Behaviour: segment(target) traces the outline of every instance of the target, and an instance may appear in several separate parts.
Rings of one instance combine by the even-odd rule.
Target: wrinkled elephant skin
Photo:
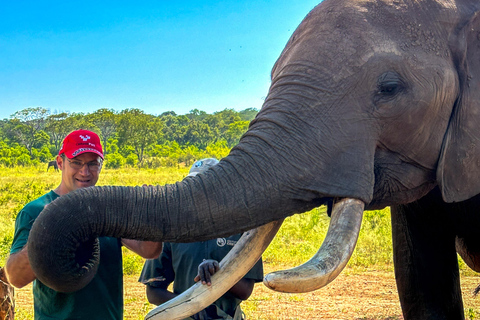
[[[203,173],[172,185],[143,188],[119,187],[94,187],[75,191],[52,202],[37,219],[31,231],[28,245],[31,263],[39,279],[56,288],[81,288],[93,274],[98,255],[94,238],[101,235],[147,240],[183,242],[196,241],[243,232],[325,204],[335,203],[347,198],[361,201],[367,210],[392,206],[392,220],[396,278],[405,319],[464,319],[455,246],[470,265],[477,269],[479,244],[480,143],[480,0],[325,0],[310,12],[291,37],[272,70],[271,88],[262,108],[239,143],[219,164]],[[284,288],[305,289],[285,284]]]

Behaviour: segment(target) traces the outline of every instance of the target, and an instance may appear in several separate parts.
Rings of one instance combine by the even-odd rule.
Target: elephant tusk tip
[[[271,282],[271,277],[270,275],[272,274],[268,274],[264,277],[263,282],[263,284],[268,288],[275,291],[275,286],[274,282]]]

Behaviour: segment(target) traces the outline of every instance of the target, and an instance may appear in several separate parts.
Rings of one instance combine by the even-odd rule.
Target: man
[[[23,287],[33,281],[34,311],[35,319],[123,319],[123,277],[121,247],[123,245],[145,258],[154,258],[159,256],[162,247],[161,243],[104,237],[100,237],[100,251],[101,259],[97,273],[93,279],[84,289],[71,293],[61,293],[53,290],[37,280],[28,260],[27,238],[33,223],[45,206],[57,198],[77,189],[93,186],[97,183],[103,162],[103,150],[98,135],[88,130],[77,130],[70,133],[64,140],[59,154],[56,159],[59,168],[62,172],[61,181],[57,188],[26,205],[17,216],[15,224],[15,232],[10,254],[5,268],[9,282],[17,288]]]
[[[156,305],[164,303],[185,291],[197,281],[202,281],[203,284],[211,285],[210,278],[219,268],[218,262],[227,254],[242,235],[238,234],[233,236],[194,243],[164,243],[163,251],[158,259],[146,261],[139,280],[146,285],[146,294],[149,302]],[[242,319],[242,312],[240,308],[241,301],[248,299],[253,290],[255,282],[260,282],[263,278],[263,267],[261,258],[254,267],[235,285],[212,305],[191,317],[195,319]],[[188,176],[193,176],[218,163],[217,159],[210,158],[196,161],[190,171]],[[173,282],[173,292],[167,291],[168,286]]]

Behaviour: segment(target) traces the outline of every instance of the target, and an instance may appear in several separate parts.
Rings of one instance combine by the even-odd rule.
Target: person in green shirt
[[[28,260],[27,240],[33,223],[45,206],[59,197],[77,189],[93,186],[97,183],[103,164],[103,150],[98,135],[92,131],[84,130],[76,130],[67,135],[63,142],[62,147],[56,159],[59,168],[62,172],[61,181],[57,188],[27,204],[18,214],[15,223],[15,232],[9,256],[6,263],[5,269],[8,281],[17,288],[21,288],[33,281],[34,313],[35,319],[78,319],[103,320],[112,319],[119,320],[123,319],[123,291],[122,244],[146,259],[158,257],[162,249],[162,243],[105,237],[100,237],[100,253],[101,259],[97,273],[91,282],[81,290],[70,293],[57,292],[37,280]]]
[[[219,263],[228,253],[240,238],[242,234],[237,234],[229,237],[191,243],[173,243],[165,242],[162,253],[158,259],[146,260],[139,281],[146,285],[146,294],[149,302],[156,305],[161,304],[184,292],[194,284],[199,281],[207,285],[211,285],[211,276],[219,270]],[[212,319],[243,319],[243,313],[240,307],[240,303],[251,295],[255,283],[263,281],[263,266],[261,258],[252,269],[227,292],[210,306],[187,319],[203,320]],[[217,164],[219,160],[208,158],[195,162],[189,172],[189,176],[195,175]],[[168,287],[173,281],[173,292],[169,291]]]

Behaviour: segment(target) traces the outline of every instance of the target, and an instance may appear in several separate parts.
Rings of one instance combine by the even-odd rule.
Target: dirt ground
[[[372,271],[359,274],[341,273],[330,285],[313,292],[301,294],[283,294],[274,292],[262,285],[257,285],[248,303],[256,303],[256,309],[248,312],[249,319],[331,319],[339,320],[344,319],[386,320],[403,319],[393,272],[377,271]],[[480,282],[480,277],[462,277],[462,284],[465,310],[473,309],[469,312],[476,312],[474,318],[478,318],[480,310],[480,297],[474,299],[473,291]],[[257,301],[258,297],[267,297],[272,297],[267,300]],[[465,319],[469,319],[467,311]]]
[[[267,301],[258,301],[257,310],[248,313],[251,319],[402,319],[399,301],[394,280],[388,273],[372,272],[367,274],[355,275],[342,274],[328,286],[313,292],[301,294],[282,294],[274,292],[262,285],[255,286],[255,291],[250,300],[255,301],[257,296],[272,297]]]
[[[329,286],[313,292],[301,294],[288,294],[273,292],[262,284],[257,284],[250,299],[241,304],[249,319],[265,320],[288,319],[330,319],[341,320],[345,319],[382,320],[398,320],[403,319],[400,308],[393,272],[379,271],[370,271],[359,274],[352,274],[347,271],[342,273]],[[146,302],[143,285],[137,282],[137,276],[126,276],[125,281],[125,319],[141,319],[153,307]],[[466,319],[478,318],[480,314],[480,297],[474,298],[472,292],[480,282],[480,277],[462,277],[462,286]],[[16,296],[18,319],[32,319],[27,315],[32,311],[31,290],[31,285],[21,290],[16,290]]]

